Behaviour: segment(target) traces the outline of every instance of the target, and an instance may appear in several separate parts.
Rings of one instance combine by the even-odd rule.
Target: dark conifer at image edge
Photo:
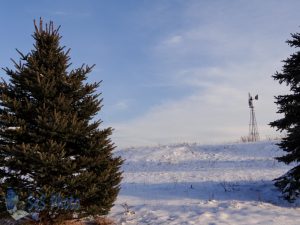
[[[291,55],[288,59],[283,60],[284,64],[281,72],[276,72],[272,77],[281,84],[284,83],[290,88],[290,94],[276,96],[276,103],[278,107],[278,113],[283,114],[283,118],[277,120],[270,123],[271,127],[276,127],[279,131],[287,133],[286,135],[278,145],[286,154],[280,157],[277,157],[277,160],[286,164],[294,163],[299,164],[300,158],[300,54],[299,50]],[[290,201],[294,201],[300,195],[300,165],[296,165],[295,167],[279,178],[275,179],[275,184],[282,192],[285,198]],[[300,48],[300,33],[292,34],[292,39],[287,41],[290,46],[296,48]]]

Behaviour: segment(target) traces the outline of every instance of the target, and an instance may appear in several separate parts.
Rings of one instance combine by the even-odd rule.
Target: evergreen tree
[[[280,84],[285,83],[290,89],[290,94],[276,96],[276,101],[275,102],[278,106],[278,113],[282,113],[284,117],[275,121],[270,123],[271,126],[282,132],[285,131],[286,135],[278,145],[286,154],[276,159],[287,164],[296,163],[295,167],[282,176],[276,179],[275,185],[282,191],[284,196],[287,200],[292,201],[296,199],[300,193],[300,165],[298,165],[300,158],[300,51],[297,51],[289,56],[290,57],[283,61],[284,65],[281,72],[276,72],[273,76],[274,79],[279,81]],[[292,34],[292,39],[286,42],[292,47],[299,48],[300,46],[300,33]]]
[[[113,156],[112,152],[115,147],[109,138],[112,132],[111,128],[100,128],[101,120],[95,121],[94,117],[101,109],[103,100],[99,98],[100,94],[95,93],[101,82],[90,84],[86,82],[87,76],[93,68],[85,65],[77,69],[69,69],[70,64],[69,51],[60,45],[59,27],[55,28],[52,22],[44,25],[41,19],[38,25],[34,22],[35,31],[33,37],[35,41],[34,49],[27,54],[23,54],[17,50],[20,55],[20,62],[14,62],[15,69],[4,68],[5,72],[10,77],[9,83],[3,80],[0,84],[0,180],[2,189],[13,188],[18,195],[20,200],[26,204],[26,210],[39,211],[40,218],[50,224],[57,220],[71,218],[75,209],[79,218],[89,215],[106,215],[113,205],[119,191],[121,178],[120,167],[123,159]]]

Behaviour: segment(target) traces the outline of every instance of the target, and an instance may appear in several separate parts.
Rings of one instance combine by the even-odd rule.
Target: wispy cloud
[[[247,103],[248,91],[250,91],[254,94],[259,93],[260,99],[256,104],[257,118],[260,132],[262,137],[269,135],[275,135],[275,131],[268,126],[268,123],[278,117],[275,113],[277,107],[273,103],[273,93],[279,93],[280,86],[275,92],[270,79],[269,83],[263,82],[257,85],[250,85],[248,88],[247,85],[221,84],[217,82],[212,83],[203,90],[195,93],[189,97],[155,106],[149,112],[142,116],[133,120],[113,125],[116,129],[114,138],[119,146],[129,146],[133,144],[137,145],[164,144],[175,142],[193,142],[208,143],[234,141],[238,140],[242,136],[247,135],[248,129],[249,111]]]
[[[130,102],[133,100],[129,99],[121,99],[123,100],[119,100],[119,101],[112,105],[108,106],[111,109],[109,110],[118,111],[123,111],[128,109],[130,105]]]
[[[164,41],[164,44],[168,46],[172,46],[180,44],[183,40],[183,37],[179,35],[175,35],[171,37],[170,37]]]
[[[92,13],[88,11],[79,11],[70,9],[70,10],[51,9],[33,9],[29,8],[31,9],[26,9],[26,12],[30,14],[34,14],[45,15],[43,16],[47,15],[61,17],[70,17],[74,18],[83,17],[91,17],[92,15]]]
[[[91,13],[90,12],[86,12],[72,11],[62,11],[58,10],[56,11],[49,11],[49,15],[50,14],[58,16],[71,17],[69,16],[75,17],[73,16],[78,17],[87,17],[91,16]]]
[[[161,84],[161,89],[166,85],[191,87],[194,91],[190,96],[154,106],[146,113],[138,118],[123,123],[113,124],[116,129],[115,140],[121,146],[128,146],[134,144],[142,145],[185,141],[207,143],[238,140],[242,136],[247,135],[248,129],[249,112],[247,100],[249,91],[253,94],[259,94],[260,98],[256,103],[257,117],[261,137],[275,135],[274,131],[267,124],[281,115],[276,115],[276,107],[273,96],[286,92],[287,88],[279,85],[270,77],[282,65],[281,60],[289,54],[290,50],[284,41],[289,33],[284,28],[279,35],[277,28],[264,27],[266,20],[273,24],[274,18],[272,22],[262,14],[260,18],[251,19],[251,11],[235,11],[239,15],[230,16],[244,19],[246,24],[251,24],[252,19],[255,24],[248,29],[240,25],[241,21],[225,21],[223,13],[207,15],[206,22],[197,21],[184,28],[172,31],[161,39],[153,49],[153,54],[158,58],[158,64],[164,67],[165,84]],[[189,10],[188,18],[198,18],[191,12],[200,12],[195,10]],[[262,20],[261,25],[258,20]]]

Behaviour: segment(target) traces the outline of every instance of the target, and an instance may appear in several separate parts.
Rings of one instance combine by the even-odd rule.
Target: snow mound
[[[292,167],[277,162],[274,158],[284,153],[277,147],[276,142],[258,142],[254,143],[215,145],[181,144],[164,146],[123,149],[116,150],[115,154],[121,156],[125,161],[122,168],[124,172],[121,190],[116,203],[110,215],[120,224],[226,224],[299,224],[299,216],[300,210],[298,201],[292,204],[282,199],[280,192],[274,186],[272,180],[283,174]]]

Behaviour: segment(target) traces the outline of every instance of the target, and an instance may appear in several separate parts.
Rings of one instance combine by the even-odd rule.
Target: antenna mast
[[[255,114],[254,108],[253,101],[254,100],[258,100],[258,95],[255,96],[253,100],[253,98],[249,92],[249,98],[248,102],[250,110],[250,116],[249,129],[249,133],[248,140],[251,142],[259,141],[259,135],[257,125]]]

